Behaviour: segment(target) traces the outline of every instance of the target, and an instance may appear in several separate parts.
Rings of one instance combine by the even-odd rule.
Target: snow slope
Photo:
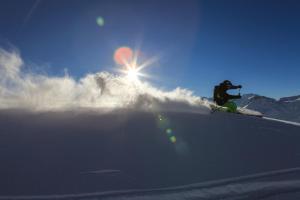
[[[291,200],[300,198],[300,127],[286,123],[248,116],[217,112],[213,114],[205,113],[176,112],[172,111],[164,112],[145,112],[126,109],[103,113],[84,110],[79,111],[33,112],[18,110],[0,110],[0,186],[0,199],[160,199],[276,199],[278,198]]]

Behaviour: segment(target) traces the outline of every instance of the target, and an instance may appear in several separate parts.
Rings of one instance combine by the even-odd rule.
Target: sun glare
[[[134,69],[129,69],[127,72],[127,77],[131,80],[137,80],[138,78],[138,72]]]
[[[123,68],[118,70],[119,71],[125,74],[130,81],[138,81],[140,76],[147,77],[147,75],[141,72],[142,69],[150,65],[157,60],[155,59],[157,58],[153,58],[139,64],[138,63],[138,56],[140,53],[140,51],[133,51],[131,48],[127,47],[120,47],[115,51],[114,58],[115,62]]]

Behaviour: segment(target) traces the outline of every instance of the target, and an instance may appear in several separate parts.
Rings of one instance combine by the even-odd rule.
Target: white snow
[[[254,95],[249,97],[248,96],[248,100],[250,100],[256,96]]]
[[[287,124],[295,125],[296,126],[300,126],[300,123],[296,122],[294,122],[283,120],[272,118],[267,117],[263,117],[263,118],[268,120],[275,121]]]
[[[88,74],[76,80],[67,74],[59,77],[53,77],[42,74],[23,72],[22,68],[27,67],[24,63],[19,53],[15,51],[9,52],[0,48],[0,108],[4,109],[11,108],[18,108],[32,110],[69,110],[83,108],[100,109],[133,108],[139,110],[165,110],[188,111],[210,113],[206,101],[200,97],[193,95],[192,91],[178,87],[171,91],[166,91],[153,87],[149,83],[142,81],[133,81],[124,76],[115,75],[107,72],[101,72],[92,74]]]
[[[259,116],[259,117],[263,116],[263,114],[257,111],[256,111],[249,109],[248,109],[244,106],[245,107],[240,108],[242,107],[238,107],[238,109],[237,109],[239,113],[246,115]]]

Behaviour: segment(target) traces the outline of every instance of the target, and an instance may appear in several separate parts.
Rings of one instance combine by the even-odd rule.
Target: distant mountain
[[[298,96],[284,97],[279,100],[279,101],[284,102],[291,102],[300,101],[300,95],[296,95]]]
[[[278,100],[264,96],[262,96],[255,94],[246,94],[242,96],[242,99],[236,100],[236,102],[239,106],[244,107],[262,112],[265,116],[280,119],[298,122],[300,122],[300,95],[296,96],[286,97],[281,98]]]

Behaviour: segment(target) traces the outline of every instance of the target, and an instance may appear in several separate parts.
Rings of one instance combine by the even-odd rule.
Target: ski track
[[[296,122],[294,122],[283,120],[272,118],[267,117],[263,117],[263,119],[274,121],[281,122],[287,124],[295,125],[296,126],[300,126],[300,123]]]
[[[96,170],[88,171],[81,172],[81,174],[112,174],[121,173],[121,172],[120,170],[112,169],[104,169],[100,170]]]
[[[218,199],[249,199],[258,199],[285,193],[291,193],[300,192],[300,180],[270,181],[262,181],[250,182],[264,178],[270,178],[276,176],[296,173],[300,171],[300,167],[295,168],[291,168],[254,174],[250,175],[214,181],[210,181],[202,183],[198,183],[180,186],[162,188],[138,190],[133,190],[113,191],[89,193],[75,194],[53,195],[25,196],[0,196],[0,200],[28,200],[30,199],[35,200],[39,199],[43,200],[58,199],[87,199],[91,200],[102,199],[106,199],[110,200],[117,199],[125,200],[130,199],[140,199],[144,200],[151,199],[186,199],[190,200],[197,199],[205,199],[209,200]]]

